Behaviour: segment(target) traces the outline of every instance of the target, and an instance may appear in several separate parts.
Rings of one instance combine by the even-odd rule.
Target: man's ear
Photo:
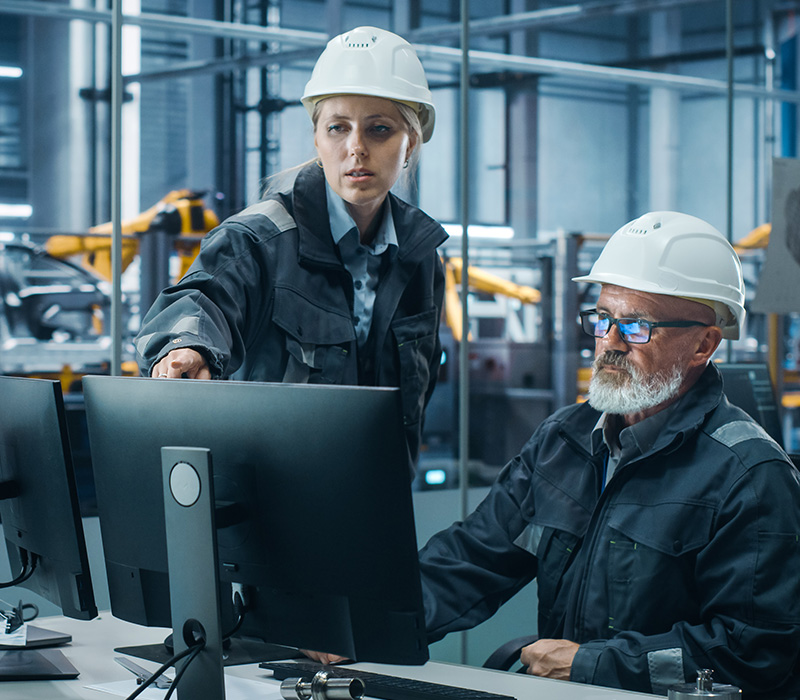
[[[691,366],[703,366],[709,362],[712,356],[720,344],[722,339],[722,332],[719,326],[714,325],[704,328],[703,332],[700,336],[694,353],[690,363]]]

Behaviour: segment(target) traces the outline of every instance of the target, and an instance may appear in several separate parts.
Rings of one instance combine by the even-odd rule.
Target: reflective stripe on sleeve
[[[680,647],[649,652],[647,656],[652,692],[656,694],[667,695],[670,687],[685,683],[682,653]]]
[[[544,531],[544,526],[529,523],[526,527],[514,541],[514,545],[530,553],[535,556]]]

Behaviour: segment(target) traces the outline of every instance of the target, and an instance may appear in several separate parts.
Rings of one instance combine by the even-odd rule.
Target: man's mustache
[[[596,357],[593,363],[593,368],[596,372],[606,366],[612,366],[623,369],[627,371],[631,371],[631,365],[625,353],[615,350],[608,350],[603,352],[600,356]]]

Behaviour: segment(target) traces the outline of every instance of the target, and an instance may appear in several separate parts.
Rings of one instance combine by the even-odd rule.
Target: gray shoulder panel
[[[282,232],[295,227],[295,222],[280,201],[273,199],[269,199],[254,204],[241,211],[238,217],[245,217],[255,215],[265,216]]]
[[[711,434],[711,438],[728,447],[732,447],[737,444],[747,440],[756,439],[766,440],[770,442],[774,442],[767,432],[757,423],[750,421],[733,421],[722,426],[716,430]]]

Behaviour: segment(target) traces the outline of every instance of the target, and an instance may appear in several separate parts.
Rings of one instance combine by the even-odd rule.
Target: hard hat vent
[[[376,44],[378,37],[374,34],[368,34],[364,32],[353,32],[344,37],[344,43],[347,48],[354,49],[370,49]]]

